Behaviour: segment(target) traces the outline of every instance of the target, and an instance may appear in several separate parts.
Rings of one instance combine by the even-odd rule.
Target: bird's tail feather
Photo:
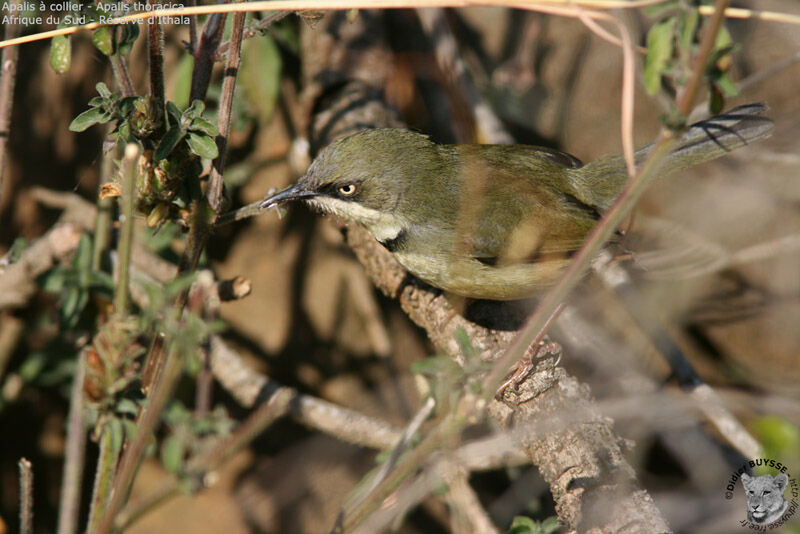
[[[772,120],[761,115],[768,109],[763,103],[751,103],[734,108],[729,111],[691,125],[681,137],[678,148],[665,158],[659,176],[664,176],[722,156],[736,149],[770,136],[773,128]],[[579,198],[603,211],[609,208],[624,186],[628,179],[623,157],[619,155],[599,158],[589,163],[573,175],[578,180],[585,181],[590,179],[593,183],[577,184],[576,191],[591,192],[592,198]],[[652,144],[636,150],[636,161],[639,166],[651,151]]]

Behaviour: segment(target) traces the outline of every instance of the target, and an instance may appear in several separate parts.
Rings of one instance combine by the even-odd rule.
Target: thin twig
[[[135,96],[135,91],[124,56],[117,54],[114,55],[110,56],[110,60],[115,78],[119,84],[124,96]]]
[[[265,30],[274,23],[286,17],[291,14],[291,11],[276,11],[267,14],[264,18],[260,20],[255,24],[248,27],[243,30],[242,40],[250,39],[259,33]],[[218,61],[223,59],[224,56],[231,44],[232,40],[224,42],[218,47],[216,57]]]
[[[139,499],[132,502],[119,513],[115,521],[115,527],[122,531],[128,528],[143,516],[152,511],[172,498],[181,494],[181,484],[176,480],[172,480],[161,487],[149,492]]]
[[[124,218],[118,245],[118,255],[119,261],[117,282],[114,299],[114,310],[117,315],[123,315],[127,313],[129,298],[128,284],[130,276],[129,272],[133,239],[134,212],[135,200],[137,162],[139,154],[139,146],[131,142],[125,148],[123,177],[124,181],[124,189],[122,197],[122,207],[121,211]]]
[[[259,201],[252,203],[232,211],[227,212],[221,215],[217,220],[215,224],[217,226],[228,224],[249,218],[263,213],[259,206],[263,203],[260,199]]]
[[[218,157],[214,160],[210,174],[207,195],[208,203],[216,214],[220,214],[223,189],[223,178],[228,138],[230,131],[231,114],[237,75],[240,63],[243,30],[246,13],[236,13],[234,17],[229,50],[227,55],[227,59],[218,116],[218,126],[219,134],[216,139],[218,150]]]
[[[115,479],[114,475],[118,462],[119,450],[114,447],[112,431],[109,425],[105,425],[102,430],[98,444],[99,452],[95,474],[87,531],[92,534],[96,533],[101,522],[106,513],[109,499],[112,493],[113,483]]]
[[[10,123],[14,97],[14,92],[18,59],[18,50],[16,46],[3,50],[0,67],[0,209],[2,205],[4,185],[5,165],[7,146],[10,133]],[[11,16],[9,22],[4,26],[3,41],[16,38],[19,32],[18,17]],[[18,0],[13,5],[21,8],[22,0]]]
[[[163,30],[157,18],[147,25],[148,29],[147,41],[148,47],[148,60],[151,96],[155,99],[159,110],[163,112],[165,103],[164,82],[164,73],[163,69],[164,65],[163,50]],[[156,6],[151,0],[147,0],[148,6]]]
[[[192,15],[189,19],[189,31],[190,33],[189,50],[192,55],[194,55],[196,49],[198,36],[197,27],[197,17]],[[186,5],[188,7],[192,7],[196,6],[196,0],[187,0]]]
[[[71,390],[65,449],[57,534],[74,534],[77,530],[80,507],[81,485],[85,460],[86,436],[87,432],[84,415],[83,392],[85,370],[83,354],[79,356]]]
[[[92,533],[103,534],[110,532],[118,512],[127,500],[137,471],[145,450],[160,418],[163,409],[170,398],[181,372],[181,360],[178,354],[169,353],[159,381],[153,389],[148,398],[148,403],[141,413],[137,421],[137,435],[130,441],[122,457],[117,475],[114,480],[112,495],[107,507],[103,511],[102,518],[97,529],[92,529]]]
[[[217,49],[220,42],[225,24],[226,14],[222,13],[215,13],[207,18],[197,47],[193,48],[194,62],[190,95],[190,102],[196,100],[204,100],[209,85]],[[215,5],[220,8],[231,6]],[[196,6],[194,10],[202,6]]]
[[[92,259],[91,270],[96,271],[101,270],[102,266],[103,255],[110,245],[112,235],[111,230],[114,206],[114,200],[110,197],[101,198],[99,191],[106,184],[112,182],[112,175],[115,167],[114,160],[110,152],[104,152],[101,157],[100,172],[100,179],[98,185],[98,195],[96,203],[97,209],[97,215],[94,221],[94,227],[92,243]],[[106,129],[106,135],[111,133],[113,126],[109,125]]]
[[[290,401],[294,398],[289,388],[282,388],[277,391],[245,420],[230,437],[220,441],[220,443],[206,452],[199,454],[187,462],[187,472],[199,480],[203,480],[206,474],[218,468],[225,461],[257,437],[276,420],[288,413]],[[116,529],[124,529],[150,509],[164,502],[170,497],[174,495],[179,486],[180,482],[176,479],[154,493],[159,499],[150,499],[131,509],[120,514],[114,525]],[[149,508],[143,508],[141,504],[145,504]]]
[[[291,405],[291,414],[294,419],[313,429],[326,433],[346,442],[363,447],[385,450],[394,446],[401,439],[401,431],[389,423],[334,404],[318,398],[291,390],[294,396]],[[286,387],[257,372],[245,364],[239,355],[234,351],[218,336],[212,336],[210,341],[211,349],[211,366],[215,377],[222,387],[244,407],[254,406],[258,400]]]
[[[6,368],[21,338],[24,331],[24,322],[14,316],[9,312],[3,312],[0,316],[0,380],[5,373]]]
[[[269,11],[336,10],[365,9],[394,9],[442,7],[495,6],[545,12],[554,6],[571,8],[576,6],[595,10],[632,9],[664,2],[661,0],[546,0],[526,2],[519,0],[309,0],[267,0],[223,5],[219,4],[158,10],[152,12],[129,15],[115,19],[111,22],[103,23],[96,22],[83,25],[53,30],[7,40],[0,42],[0,48],[48,39],[62,35],[70,35],[80,31],[90,31],[108,25],[135,22],[157,17],[177,17],[213,14],[225,14],[235,12]],[[800,15],[770,11],[727,7],[724,14],[727,18],[760,20],[764,21],[800,25]],[[711,6],[698,6],[700,15],[709,16],[714,14],[716,8]]]
[[[0,310],[13,307],[24,306],[28,301],[39,289],[35,278],[49,269],[58,261],[64,258],[76,248],[82,234],[82,227],[72,223],[59,223],[54,226],[43,236],[23,251],[20,258],[0,272]]]
[[[431,415],[436,405],[435,401],[432,397],[428,397],[404,430],[402,435],[392,450],[389,458],[386,460],[365,491],[362,497],[354,499],[355,502],[362,500],[378,486],[396,464],[401,455],[405,452],[411,441],[422,425]]]
[[[31,462],[25,458],[21,458],[18,463],[19,471],[20,507],[20,534],[33,534],[33,472]]]

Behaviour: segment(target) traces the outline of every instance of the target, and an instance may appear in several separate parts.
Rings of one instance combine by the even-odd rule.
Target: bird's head
[[[304,200],[321,211],[335,214],[346,221],[363,225],[380,241],[394,238],[402,230],[403,218],[397,208],[409,187],[413,187],[421,168],[414,168],[429,155],[435,159],[436,145],[424,135],[401,129],[374,129],[359,132],[331,143],[315,159],[304,176],[294,185],[262,201],[259,208],[264,209],[289,201]]]

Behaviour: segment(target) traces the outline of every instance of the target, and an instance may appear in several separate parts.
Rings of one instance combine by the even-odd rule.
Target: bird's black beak
[[[304,184],[298,183],[263,200],[259,205],[259,209],[267,209],[282,203],[298,200],[312,198],[318,194],[305,188]]]

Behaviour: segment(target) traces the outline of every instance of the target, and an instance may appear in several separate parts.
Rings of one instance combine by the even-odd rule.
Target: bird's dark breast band
[[[396,237],[392,239],[384,241],[378,241],[381,245],[385,247],[388,251],[393,253],[399,250],[404,244],[407,238],[407,230],[401,230]]]

